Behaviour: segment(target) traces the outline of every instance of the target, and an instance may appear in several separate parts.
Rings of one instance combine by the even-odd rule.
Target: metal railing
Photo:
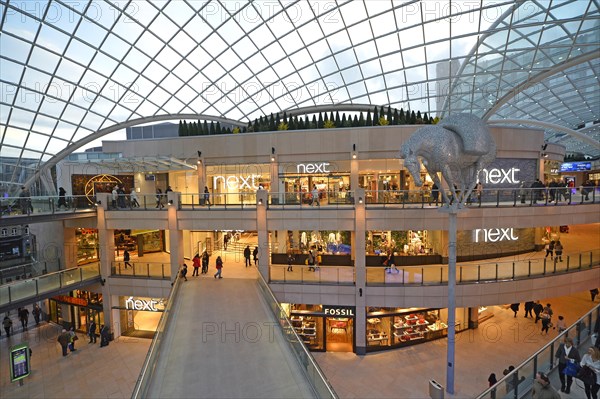
[[[96,210],[95,203],[95,198],[90,198],[85,195],[77,195],[73,196],[65,197],[63,202],[59,196],[42,196],[20,197],[8,197],[0,198],[0,217],[7,217],[19,215],[44,214],[67,213],[87,212]]]
[[[111,276],[136,277],[150,278],[169,279],[171,278],[171,267],[170,263],[152,262],[129,262],[130,266],[126,266],[124,261],[111,261]]]
[[[493,399],[502,397],[507,398],[522,398],[532,390],[533,385],[537,371],[547,374],[551,374],[557,366],[557,361],[555,355],[560,343],[565,336],[570,336],[573,340],[573,345],[580,350],[587,342],[600,315],[600,304],[578,320],[565,331],[559,335],[523,362],[512,371],[501,379],[494,385],[478,396],[477,399]],[[579,350],[580,354],[586,352]],[[507,395],[503,395],[504,391]]]
[[[547,188],[502,188],[500,189],[483,189],[480,195],[473,193],[465,201],[465,205],[470,208],[483,207],[528,207],[542,205],[549,206],[591,204],[600,203],[600,194],[596,188],[589,191],[572,188],[551,189]],[[417,190],[365,190],[365,204],[367,208],[371,206],[384,207],[388,206],[406,208],[427,208],[444,206],[441,191],[436,192],[421,189]],[[446,191],[448,198],[452,198],[451,192]]]
[[[268,305],[273,313],[281,328],[283,337],[289,345],[291,350],[316,394],[317,398],[337,398],[338,396],[311,354],[307,349],[302,340],[297,334],[292,325],[286,313],[280,305],[266,282],[260,273],[258,273],[258,284]]]
[[[493,282],[511,280],[523,279],[542,276],[554,275],[593,268],[600,266],[600,248],[563,256],[563,262],[559,261],[556,257],[552,260],[545,258],[528,259],[519,261],[509,261],[474,264],[457,264],[457,283]],[[366,268],[366,285],[447,285],[447,265],[430,265],[428,266],[410,266],[391,268],[379,266]]]
[[[10,283],[15,280],[25,279],[39,276],[47,273],[48,267],[48,262],[30,262],[23,264],[17,265],[0,269],[0,284]],[[58,261],[56,267],[57,269],[60,264],[60,261]]]
[[[311,267],[303,265],[292,265],[292,271],[288,271],[288,265],[270,265],[270,282],[275,283],[279,282],[288,283],[313,284],[325,284],[348,285],[354,285],[355,281],[355,268],[352,266],[325,266],[321,265],[315,270]]]
[[[149,397],[148,392],[151,383],[158,357],[161,353],[161,348],[164,341],[167,325],[171,319],[169,316],[175,307],[178,300],[178,294],[180,283],[179,273],[175,280],[164,310],[161,316],[157,327],[135,386],[133,390],[131,398],[133,399]]]
[[[99,263],[92,263],[87,265],[46,274],[41,276],[18,281],[0,286],[0,308],[30,298],[34,298],[38,296],[83,282],[100,276],[100,267]]]

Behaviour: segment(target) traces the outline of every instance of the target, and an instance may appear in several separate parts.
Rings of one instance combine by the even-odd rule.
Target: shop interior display
[[[314,344],[316,340],[317,334],[316,326],[316,322],[312,316],[292,316],[290,319],[295,331],[305,344],[310,345]]]
[[[397,341],[395,342],[404,342],[422,339],[429,338],[428,333],[441,330],[447,328],[446,324],[440,321],[435,311],[412,313],[404,316],[394,316],[394,330],[393,334]]]

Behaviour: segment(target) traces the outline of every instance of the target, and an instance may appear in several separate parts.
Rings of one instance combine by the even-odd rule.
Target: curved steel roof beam
[[[530,79],[517,86],[502,97],[497,100],[493,107],[488,110],[482,117],[483,120],[487,120],[511,99],[520,93],[530,88],[546,79],[556,75],[556,74],[574,66],[587,62],[600,57],[600,54],[596,52],[592,52],[571,59],[563,63],[557,65],[545,71],[535,75]]]

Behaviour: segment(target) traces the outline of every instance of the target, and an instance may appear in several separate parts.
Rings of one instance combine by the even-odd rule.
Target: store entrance
[[[326,351],[335,352],[353,352],[353,345],[354,339],[353,335],[354,323],[354,319],[342,317],[326,317],[326,324],[327,331],[326,342]]]

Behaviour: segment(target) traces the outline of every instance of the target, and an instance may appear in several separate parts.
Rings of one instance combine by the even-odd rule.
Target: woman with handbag
[[[598,399],[598,393],[600,389],[600,349],[591,346],[583,357],[580,364],[582,368],[577,377],[581,379],[584,383],[586,395],[587,399]],[[585,377],[584,371],[588,367],[594,374],[587,372],[588,375],[594,378]]]
[[[570,388],[573,381],[573,377],[577,375],[578,367],[581,360],[580,356],[577,350],[573,345],[572,337],[565,337],[563,343],[561,343],[555,355],[558,360],[559,377],[561,382],[561,392],[570,393]]]

